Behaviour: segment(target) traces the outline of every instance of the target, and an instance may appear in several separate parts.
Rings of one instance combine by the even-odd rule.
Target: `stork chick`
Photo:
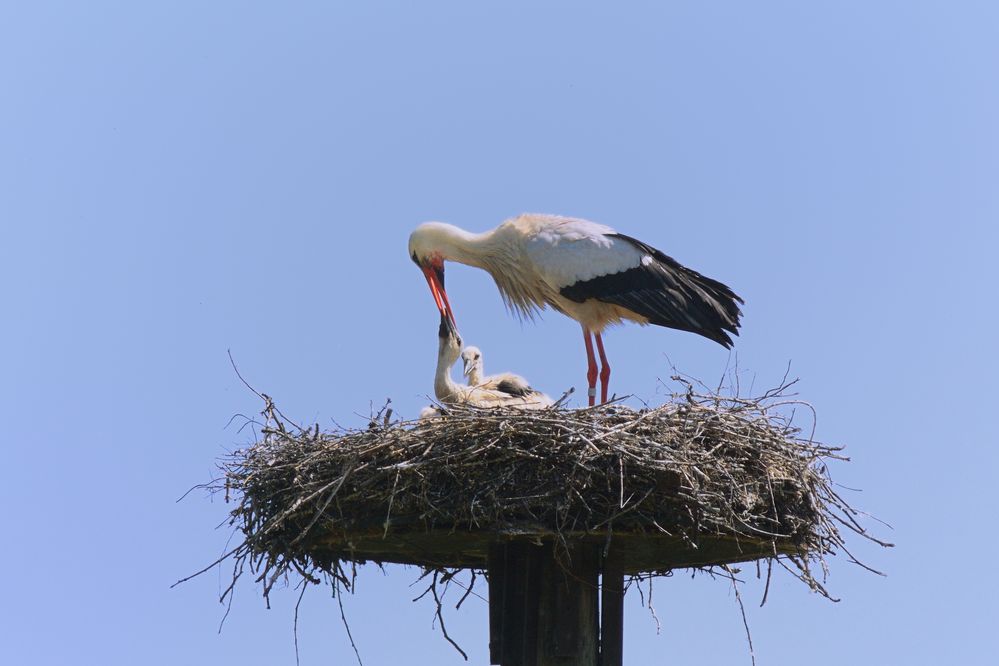
[[[526,379],[513,373],[501,373],[489,376],[484,376],[484,364],[482,352],[478,347],[468,346],[463,349],[461,356],[463,363],[463,372],[469,386],[473,386],[490,389],[494,389],[517,395],[541,394],[530,386]]]
[[[521,385],[500,382],[495,386],[463,385],[455,383],[451,377],[450,370],[461,354],[462,342],[450,320],[442,313],[439,331],[439,351],[437,368],[435,378],[435,396],[442,404],[468,404],[480,407],[507,406],[515,406],[527,409],[537,409],[550,406],[553,402],[549,397],[526,386],[526,381]]]

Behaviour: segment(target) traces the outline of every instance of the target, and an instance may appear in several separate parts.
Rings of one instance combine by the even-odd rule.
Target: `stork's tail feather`
[[[562,290],[562,295],[578,302],[591,298],[623,307],[645,318],[652,324],[696,333],[731,349],[733,342],[729,334],[738,335],[743,300],[725,284],[702,275],[686,267],[660,251],[642,242],[622,234],[612,234],[613,237],[625,240],[649,255],[652,259],[635,268],[574,284]]]

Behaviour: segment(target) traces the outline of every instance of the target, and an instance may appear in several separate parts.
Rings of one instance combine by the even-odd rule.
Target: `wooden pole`
[[[505,595],[508,588],[506,581],[506,546],[501,544],[494,544],[490,546],[487,561],[487,568],[489,607],[489,645],[490,665],[503,664],[503,618],[506,601]]]
[[[527,541],[496,544],[490,548],[488,565],[490,605],[490,663],[500,666],[598,666],[598,597],[599,547],[588,544],[571,546],[557,559],[552,544],[537,545]]]
[[[612,556],[604,560],[602,577],[601,598],[600,661],[600,666],[623,666],[623,634],[624,612],[624,575],[620,565]]]

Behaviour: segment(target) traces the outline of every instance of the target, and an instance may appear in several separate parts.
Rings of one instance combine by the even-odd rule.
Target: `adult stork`
[[[492,276],[508,308],[526,319],[549,306],[581,323],[586,351],[589,405],[594,405],[598,372],[593,341],[600,356],[601,402],[607,401],[610,370],[601,335],[607,326],[627,320],[644,325],[651,324],[697,333],[730,349],[733,343],[729,333],[738,334],[741,300],[728,286],[691,270],[655,248],[600,224],[576,218],[538,214],[526,214],[507,220],[491,231],[475,234],[441,222],[427,222],[414,229],[409,240],[409,255],[424,273],[439,311],[454,324],[454,315],[444,284],[444,260],[450,260],[484,269]]]

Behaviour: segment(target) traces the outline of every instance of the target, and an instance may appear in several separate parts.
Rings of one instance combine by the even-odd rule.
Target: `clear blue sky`
[[[224,548],[226,506],[198,495],[174,502],[190,486],[210,478],[215,457],[249,439],[226,424],[232,414],[259,408],[228,367],[230,347],[246,377],[296,419],[360,425],[372,402],[391,397],[398,411],[414,417],[432,390],[437,314],[423,279],[405,254],[410,228],[431,218],[482,231],[524,210],[577,215],[612,225],[733,286],[747,300],[737,362],[762,387],[776,383],[788,362],[819,414],[818,437],[847,445],[854,461],[833,470],[855,504],[892,523],[898,548],[884,553],[853,540],[860,555],[890,575],[882,580],[836,558],[828,584],[843,601],[833,605],[779,575],[763,609],[756,580],[744,588],[759,664],[993,663],[998,591],[989,569],[995,538],[996,285],[999,199],[999,4],[983,1],[800,2],[468,3],[37,2],[0,3],[0,400],[5,444],[0,474],[5,574],[0,661],[9,664],[291,664],[293,591],[278,592],[269,612],[247,580],[220,636],[219,575],[214,572],[171,591],[169,584],[207,563]],[[626,654],[629,664],[749,663],[737,606],[725,582],[678,575],[654,587],[662,634],[629,594]],[[448,283],[465,339],[484,348],[490,369],[515,369],[552,394],[584,381],[584,357],[577,325],[555,315],[524,326],[506,314],[486,274],[455,266]],[[431,605],[411,602],[415,569],[370,567],[345,605],[366,664],[458,664],[461,659],[432,628]],[[689,334],[631,327],[607,335],[615,390],[660,402],[669,358],[687,373],[713,380],[735,359],[719,346]],[[303,602],[299,640],[305,665],[353,662],[334,600],[315,589]],[[449,629],[479,665],[486,660],[486,605],[477,601],[448,616]]]

